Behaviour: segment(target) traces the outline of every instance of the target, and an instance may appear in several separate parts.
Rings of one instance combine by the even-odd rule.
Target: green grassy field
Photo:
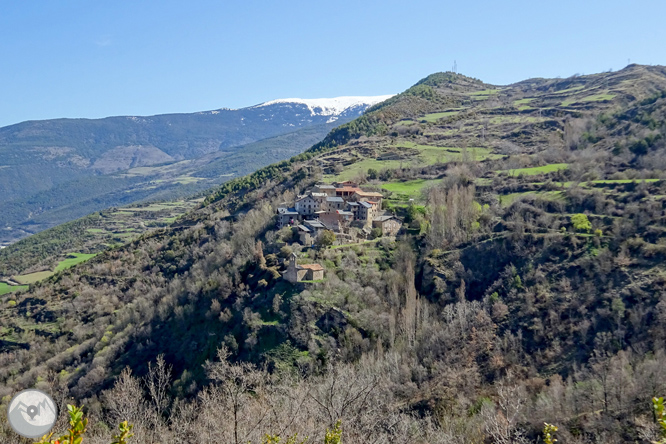
[[[399,143],[398,147],[414,149],[419,150],[420,164],[432,165],[438,163],[445,163],[451,161],[461,161],[463,157],[462,153],[463,149],[456,147],[442,147],[426,145],[420,145],[407,141],[403,141]],[[479,147],[469,147],[467,150],[470,160],[481,161],[490,158],[501,158],[501,155],[491,154],[491,149]]]
[[[4,282],[0,282],[0,295],[2,295],[16,291],[21,290],[27,289],[28,287],[27,285],[21,286],[12,286]]]
[[[330,180],[339,181],[350,180],[362,172],[367,172],[367,170],[371,168],[379,171],[386,168],[391,169],[399,168],[401,165],[405,166],[413,163],[409,160],[380,160],[369,158],[355,163],[347,167],[339,175],[329,175],[324,177],[325,180]]]
[[[25,285],[37,282],[47,278],[55,274],[51,271],[43,271],[21,275],[13,276],[12,280]]]
[[[71,253],[66,259],[58,263],[55,269],[55,273],[69,268],[77,264],[88,260],[97,255],[95,254]]]
[[[514,101],[514,106],[518,108],[518,110],[522,111],[527,110],[532,108],[530,105],[531,102],[537,98],[523,98],[525,99],[521,99]]]
[[[12,276],[12,279],[20,284],[26,285],[40,281],[49,277],[55,273],[69,268],[77,264],[88,260],[97,254],[70,253],[67,258],[59,262],[55,268],[55,272],[50,270],[20,275]]]
[[[518,106],[525,105],[529,103],[534,100],[536,99],[534,98],[526,98],[522,99],[516,100],[514,102],[514,106]]]
[[[561,106],[569,106],[574,103],[597,102],[612,100],[617,94],[604,93],[592,95],[581,98],[571,98],[566,100],[561,103]]]
[[[555,164],[550,164],[538,167],[523,168],[510,170],[501,170],[497,173],[507,173],[513,176],[521,175],[533,175],[544,174],[565,169],[567,169],[569,165],[565,163],[559,163]]]
[[[435,122],[440,119],[446,117],[456,115],[461,111],[445,111],[447,112],[443,112],[427,114],[418,120],[420,121],[424,120],[428,122]]]
[[[597,180],[585,182],[579,182],[578,185],[582,187],[588,187],[591,185],[602,185],[625,184],[633,183],[646,182],[651,183],[660,181],[666,179],[603,179],[601,180]],[[566,188],[570,187],[575,183],[571,181],[567,181],[565,182],[555,182],[555,184],[559,185]],[[536,185],[543,185],[545,182],[529,182]]]
[[[585,86],[583,85],[578,85],[580,86],[575,86],[570,88],[554,92],[554,93],[551,94],[562,94],[575,92],[585,88]]]
[[[424,187],[436,184],[442,181],[439,179],[429,180],[423,179],[418,179],[409,181],[401,182],[395,182],[383,183],[382,188],[392,192],[393,193],[413,197],[418,196]]]
[[[591,181],[588,183],[599,184],[611,184],[620,183],[620,184],[636,182],[656,182],[664,179],[615,179],[617,180],[608,179],[606,180],[597,180]]]

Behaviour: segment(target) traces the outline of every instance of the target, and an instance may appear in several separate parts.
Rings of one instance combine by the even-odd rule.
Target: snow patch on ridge
[[[344,96],[333,98],[309,99],[292,98],[272,100],[255,106],[255,108],[263,107],[278,104],[301,104],[307,106],[310,111],[311,115],[335,116],[341,114],[348,109],[353,107],[366,105],[371,106],[393,97],[393,95],[384,95],[380,96]]]

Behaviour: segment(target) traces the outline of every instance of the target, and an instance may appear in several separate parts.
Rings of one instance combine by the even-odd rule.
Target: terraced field
[[[28,285],[42,280],[92,258],[107,248],[124,244],[153,229],[168,226],[177,220],[180,216],[199,204],[200,199],[145,204],[106,210],[93,217],[84,218],[83,229],[77,228],[80,221],[73,221],[63,226],[72,226],[67,235],[59,232],[53,234],[48,230],[21,241],[15,245],[25,244],[41,255],[30,258],[23,254],[21,258],[23,262],[18,269],[9,273],[11,281],[23,285],[19,286],[4,283],[0,289],[3,294],[24,289]],[[59,249],[53,247],[55,238],[69,236],[72,247]],[[11,256],[9,249],[5,249],[0,256],[0,260],[9,264],[19,262]],[[51,250],[47,255],[43,255],[43,250]],[[0,282],[3,277],[0,271]]]
[[[71,253],[70,253],[65,260],[61,261],[55,268],[55,273],[69,268],[77,264],[88,260],[96,256],[97,254],[72,253]]]
[[[16,275],[11,277],[14,281],[25,285],[34,283],[47,278],[54,274],[52,271],[42,271],[20,275]]]
[[[18,286],[10,285],[4,282],[0,282],[0,295],[2,295],[13,292],[26,289],[29,287],[26,285],[22,286]]]
[[[453,116],[459,114],[460,110],[453,110],[451,111],[450,111],[435,113],[426,114],[425,116],[419,119],[419,121],[431,122],[435,122],[443,118]]]
[[[506,173],[513,176],[526,175],[528,176],[533,175],[545,174],[569,168],[569,165],[565,163],[558,163],[554,164],[550,164],[542,166],[516,169],[508,170],[501,170],[497,173]]]
[[[424,179],[417,179],[403,182],[390,182],[382,184],[382,188],[395,194],[413,198],[419,196],[423,189],[441,182],[441,179],[434,179],[430,180]]]
[[[499,196],[500,201],[500,205],[505,206],[509,206],[518,199],[525,196],[529,195],[533,195],[538,196],[545,199],[552,200],[563,200],[564,198],[561,191],[532,191],[528,192],[511,193]]]

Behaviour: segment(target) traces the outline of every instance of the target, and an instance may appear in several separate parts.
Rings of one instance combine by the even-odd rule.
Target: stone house
[[[343,198],[335,196],[336,197],[327,197],[326,200],[326,209],[330,211],[331,210],[341,210],[345,209],[345,202]]]
[[[378,203],[380,202],[375,202],[371,200],[365,200],[367,201],[362,201],[371,204],[372,206],[372,218],[374,219],[381,214],[382,214],[382,206]]]
[[[359,204],[356,202],[351,201],[347,203],[348,209],[350,211],[353,213],[354,220],[359,220],[359,215],[358,217],[359,211]]]
[[[326,205],[327,198],[329,197],[328,194],[324,193],[315,192],[311,192],[310,195],[311,197],[319,202],[320,207],[322,210],[327,208]]]
[[[353,193],[352,199],[359,201],[368,201],[377,202],[381,208],[381,204],[383,197],[382,193],[376,192],[368,192],[360,190]]]
[[[373,228],[379,228],[382,230],[382,234],[386,236],[394,236],[398,233],[402,226],[402,221],[396,217],[389,215],[384,216],[380,216],[374,219],[372,223]]]
[[[329,211],[316,213],[319,219],[323,224],[331,229],[336,232],[343,232],[347,229],[354,218],[352,211],[340,210],[331,210]]]
[[[358,209],[357,216],[356,220],[363,222],[364,225],[370,225],[375,218],[376,212],[376,206],[369,202],[363,201],[358,202]]]
[[[314,186],[314,191],[318,193],[324,193],[331,197],[336,196],[336,188],[334,185],[326,184],[319,184]]]
[[[314,197],[310,195],[305,195],[297,199],[295,203],[295,209],[300,215],[305,216],[309,216],[314,215],[315,212],[322,210],[321,206],[322,200]]]
[[[337,188],[336,189],[336,195],[337,197],[341,197],[345,199],[348,199],[352,197],[357,191],[361,191],[361,189],[357,187],[353,186],[342,186]]]
[[[297,227],[299,239],[300,243],[305,246],[310,247],[314,244],[316,236],[315,232],[311,229],[304,225],[300,224]]]
[[[288,225],[293,225],[299,221],[300,215],[295,208],[278,207],[277,212],[278,215],[277,220],[277,225],[278,229]]]
[[[303,225],[312,231],[312,236],[316,238],[318,236],[321,231],[329,229],[326,225],[325,225],[319,220],[305,220],[307,221],[303,221]]]
[[[297,262],[297,257],[295,253],[292,253],[289,259],[289,262],[286,270],[283,275],[284,279],[292,283],[300,282],[304,280],[322,280],[324,277],[324,268],[319,264],[307,264],[299,265]]]

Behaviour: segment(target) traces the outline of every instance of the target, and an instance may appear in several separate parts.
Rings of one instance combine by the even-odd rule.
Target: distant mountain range
[[[241,109],[222,109],[186,114],[171,114],[143,117],[127,116],[98,119],[61,119],[25,122],[0,128],[0,246],[52,226],[108,207],[143,200],[171,198],[201,191],[235,176],[246,174],[260,167],[298,154],[323,138],[333,127],[358,117],[369,107],[392,96],[344,97],[324,99],[280,99]]]

